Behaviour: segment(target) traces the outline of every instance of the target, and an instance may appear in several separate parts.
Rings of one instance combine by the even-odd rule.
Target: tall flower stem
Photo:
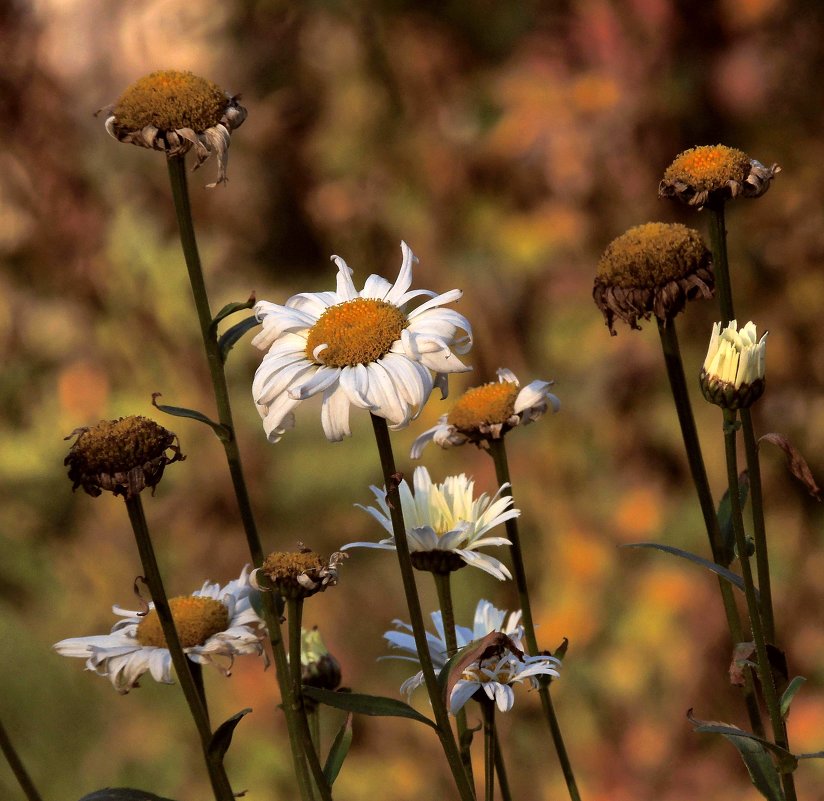
[[[720,302],[723,317],[728,318],[721,323],[724,325],[735,317],[733,306],[727,247],[725,220],[725,200],[721,198],[714,198],[706,205],[709,215],[710,242],[713,260],[713,270],[715,277],[716,288]]]
[[[418,655],[437,726],[437,732],[458,791],[462,801],[474,801],[474,792],[460,755],[451,726],[445,702],[434,669],[430,653],[408,545],[399,492],[400,477],[396,470],[387,423],[385,419],[372,414],[371,417],[383,473],[400,571]]]
[[[512,796],[502,751],[497,726],[494,730],[494,745],[495,769],[503,801],[512,801]]]
[[[221,438],[250,554],[255,567],[262,566],[264,555],[244,477],[239,448],[236,438],[222,356],[216,334],[212,327],[212,316],[195,235],[188,190],[184,155],[167,158],[171,189],[178,223],[182,248],[190,281],[211,379],[220,423],[225,433]],[[294,769],[303,799],[308,799],[309,787],[307,770],[298,734],[298,724],[292,704],[286,653],[273,600],[267,593],[263,593],[263,610],[275,661],[275,674],[283,704],[286,720]]]
[[[758,669],[763,696],[770,718],[774,742],[789,752],[789,746],[785,723],[781,715],[779,699],[770,662],[750,563],[741,507],[739,497],[736,437],[738,426],[736,412],[724,409],[724,439],[733,527],[744,586],[753,639],[755,643]],[[791,772],[781,774],[786,801],[795,801],[796,795],[793,776]]]
[[[42,801],[42,799],[16,750],[13,745],[9,736],[1,720],[0,723],[0,749],[5,757],[19,785],[28,801]]]
[[[147,584],[154,604],[179,682],[198,730],[203,753],[216,801],[233,801],[234,795],[223,765],[221,756],[210,750],[212,734],[206,710],[186,656],[180,642],[162,580],[150,536],[140,496],[126,497],[126,503]]]
[[[534,656],[540,653],[535,632],[523,555],[520,539],[517,518],[511,518],[505,521],[506,532],[511,543],[510,550],[528,650]],[[570,798],[574,801],[580,801],[580,796],[571,762],[566,748],[558,719],[552,701],[549,689],[549,682],[545,679],[539,679],[539,692],[544,713],[562,770]],[[508,486],[501,492],[512,496],[508,461],[503,437],[489,440],[489,452],[494,462],[498,484]]]
[[[482,710],[484,741],[484,770],[485,786],[484,801],[494,801],[495,755],[495,727],[494,723],[495,713],[495,702],[485,697],[479,702]]]
[[[717,563],[727,567],[731,560],[731,555],[726,555],[699,441],[686,382],[675,323],[672,318],[665,323],[658,319],[658,329],[668,377],[681,431],[691,476],[697,493],[713,559]],[[744,641],[743,629],[733,593],[733,588],[723,579],[719,577],[718,582],[727,621],[734,645]],[[751,671],[747,667],[744,671],[744,686],[742,690],[747,713],[754,733],[763,737],[764,731]]]

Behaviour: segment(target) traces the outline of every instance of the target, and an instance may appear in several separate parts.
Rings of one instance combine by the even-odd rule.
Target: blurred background
[[[730,646],[714,578],[668,555],[618,548],[628,542],[653,539],[709,555],[669,396],[655,324],[611,338],[590,296],[597,261],[606,244],[630,226],[653,220],[684,222],[706,233],[707,216],[657,199],[657,183],[673,156],[689,146],[722,142],[784,169],[763,199],[736,201],[727,208],[733,281],[740,318],[769,330],[767,393],[754,410],[757,432],[784,432],[805,453],[817,478],[824,478],[824,353],[821,342],[824,246],[822,102],[824,7],[816,0],[629,0],[382,2],[11,0],[0,8],[0,99],[5,110],[0,153],[0,336],[3,364],[0,403],[0,712],[45,799],[71,801],[102,786],[135,786],[183,801],[210,797],[194,729],[178,689],[150,681],[126,696],[50,648],[60,638],[109,632],[113,602],[133,609],[132,581],[142,571],[121,499],[73,494],[62,463],[73,428],[126,414],[146,414],[177,431],[188,459],[172,467],[146,508],[170,594],[189,594],[207,578],[226,583],[248,559],[221,446],[208,429],[192,421],[164,417],[149,405],[154,391],[166,402],[215,414],[161,154],[116,143],[93,115],[139,76],[157,69],[190,69],[241,95],[249,117],[231,140],[228,186],[207,191],[216,166],[210,162],[189,181],[213,309],[250,295],[279,302],[296,292],[333,287],[332,253],[347,258],[359,287],[372,271],[395,280],[404,238],[419,257],[415,286],[465,290],[458,308],[474,325],[473,373],[451,380],[453,396],[508,366],[524,381],[554,379],[563,410],[507,438],[541,643],[552,649],[568,636],[569,652],[553,695],[585,801],[757,799],[735,750],[724,741],[693,733],[684,713],[746,726],[739,695],[727,682]],[[382,534],[361,509],[381,476],[367,416],[353,413],[353,437],[335,445],[325,442],[313,400],[299,407],[297,430],[267,445],[249,393],[259,354],[244,339],[231,354],[228,371],[247,476],[267,549],[292,549],[300,539],[321,552]],[[824,749],[824,557],[821,509],[788,474],[779,451],[764,448],[763,463],[778,631],[792,670],[810,680],[795,700],[789,724],[794,751]],[[386,652],[381,634],[406,613],[393,555],[358,549],[343,567],[339,586],[309,601],[305,613],[343,665],[346,686],[395,697],[408,668],[376,659]],[[273,673],[248,657],[237,661],[232,678],[205,672],[215,720],[253,706],[237,730],[227,763],[234,786],[257,800],[295,797]],[[363,718],[335,791],[341,801],[453,797],[435,737],[413,722]],[[567,797],[535,695],[520,690],[513,713],[500,717],[515,796],[532,801]],[[697,377],[718,307],[713,301],[692,304],[677,321],[687,371]],[[469,446],[423,455],[435,481],[462,470],[475,476],[479,490],[495,492],[492,460]],[[464,570],[455,579],[459,622],[468,623],[479,596],[513,609],[515,588]],[[725,489],[720,414],[696,393],[694,406],[715,496]],[[418,421],[394,437],[398,467],[410,474],[409,445],[451,405],[433,397]],[[801,799],[822,798],[823,767],[809,760],[796,773]],[[7,766],[0,763],[0,797],[21,798]],[[434,590],[425,574],[419,581],[426,611],[435,608]],[[327,744],[339,721],[330,714]]]

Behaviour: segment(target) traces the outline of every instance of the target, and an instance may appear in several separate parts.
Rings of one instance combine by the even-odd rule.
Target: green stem
[[[463,765],[450,723],[445,701],[436,677],[426,637],[426,633],[411,560],[398,487],[401,477],[396,472],[388,427],[385,419],[372,414],[371,417],[382,468],[392,523],[399,566],[418,655],[426,686],[435,717],[439,739],[462,801],[474,801],[474,792]]]
[[[727,551],[722,539],[693,414],[685,377],[675,323],[673,319],[663,322],[659,319],[658,328],[668,377],[681,431],[692,480],[696,490],[714,562],[727,567],[731,562],[733,555]],[[718,576],[718,582],[728,626],[734,645],[744,641],[743,629],[731,585]],[[745,668],[742,692],[749,720],[754,733],[760,736],[765,736],[751,671]]]
[[[245,481],[239,449],[236,438],[223,362],[216,334],[212,327],[212,317],[194,230],[185,169],[185,159],[182,155],[168,158],[168,170],[183,252],[190,281],[214,393],[219,421],[227,434],[220,439],[223,445],[251,559],[256,568],[262,565],[264,556]],[[264,619],[268,630],[275,663],[275,674],[283,704],[289,736],[294,771],[304,801],[308,801],[310,789],[309,779],[298,732],[298,722],[294,714],[288,677],[288,665],[277,613],[272,598],[263,593]]]
[[[494,728],[494,746],[495,768],[502,797],[502,801],[512,801],[512,794],[510,788],[505,764],[502,751],[497,727]]]
[[[221,759],[210,751],[212,733],[207,713],[191,669],[191,664],[181,645],[163,584],[149,532],[140,496],[126,497],[126,505],[133,530],[147,584],[154,604],[180,685],[199,733],[203,753],[216,801],[233,801],[234,796]]]
[[[22,761],[12,743],[1,720],[0,722],[0,750],[4,755],[12,771],[27,800],[28,801],[42,801],[42,797],[37,790]]]
[[[762,691],[771,722],[774,742],[779,746],[789,751],[789,746],[785,724],[780,712],[780,703],[768,654],[750,562],[739,495],[736,438],[738,426],[736,412],[725,409],[723,427],[729,489],[733,527],[744,586],[751,628],[756,650],[758,670]],[[786,800],[795,801],[796,796],[793,776],[791,772],[781,774]]]
[[[511,543],[510,550],[514,575],[518,593],[528,651],[532,656],[540,653],[536,637],[517,519],[511,518],[505,522],[506,532]],[[542,679],[539,684],[539,692],[544,713],[561,767],[570,797],[574,801],[580,801],[580,796],[571,762],[566,748],[558,719],[551,698],[548,681]],[[489,440],[489,452],[495,464],[496,476],[499,486],[508,485],[502,492],[512,496],[508,462],[503,436],[502,438]]]
[[[207,724],[209,721],[208,706],[203,676],[202,665],[199,663],[193,662],[189,659],[189,667],[191,671],[193,680],[202,704],[206,716]]]
[[[485,697],[480,702],[482,712],[484,739],[484,770],[485,790],[484,797],[485,801],[494,801],[495,755],[495,728],[494,724],[495,710],[495,705],[493,701]]]
[[[732,296],[727,247],[725,220],[725,199],[713,199],[706,205],[709,215],[710,240],[712,253],[716,288],[722,315],[722,327],[735,318]]]
[[[451,586],[451,573],[432,573],[435,584],[442,616],[442,620],[448,657],[454,656],[458,649]],[[466,710],[464,705],[455,715],[457,728],[460,753],[465,768],[470,779],[473,775],[471,757],[471,737],[468,731]]]

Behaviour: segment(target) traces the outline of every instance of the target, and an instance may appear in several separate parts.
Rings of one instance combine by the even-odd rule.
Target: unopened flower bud
[[[710,402],[723,408],[732,410],[749,407],[762,395],[765,388],[765,353],[767,332],[758,341],[754,322],[749,321],[739,332],[735,319],[722,329],[721,323],[714,323],[710,344],[700,377],[700,385],[705,398]]]

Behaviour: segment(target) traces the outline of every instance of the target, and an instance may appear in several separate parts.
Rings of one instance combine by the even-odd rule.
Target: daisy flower
[[[247,565],[237,580],[230,581],[224,588],[216,583],[205,582],[201,589],[188,596],[172,598],[169,602],[183,650],[192,661],[199,664],[213,664],[225,675],[229,675],[234,656],[241,654],[262,655],[268,664],[262,641],[264,625],[251,606],[249,574]],[[150,603],[147,615],[113,606],[113,612],[122,618],[113,627],[109,634],[65,639],[52,646],[61,655],[86,659],[86,668],[108,678],[119,693],[124,694],[138,685],[139,678],[148,671],[157,682],[170,684],[172,662],[154,605]]]
[[[520,511],[512,507],[512,496],[502,493],[509,485],[504,483],[491,498],[485,493],[474,499],[474,480],[463,474],[448,477],[442,484],[434,484],[426,467],[416,467],[413,476],[414,492],[405,479],[399,484],[399,491],[412,563],[418,569],[444,574],[469,565],[482,569],[500,580],[512,577],[504,564],[489,555],[478,553],[479,548],[490,545],[510,545],[510,541],[503,537],[486,537],[486,533],[496,526],[520,515]],[[370,486],[379,507],[356,505],[373,516],[391,536],[377,542],[354,542],[343,546],[342,551],[355,546],[391,550],[396,548],[385,488]]]
[[[522,659],[507,649],[503,655],[497,655],[469,665],[455,684],[449,700],[450,712],[454,715],[478,690],[483,690],[489,699],[494,701],[501,711],[508,711],[514,703],[513,684],[527,681],[532,689],[538,686],[537,676],[542,675],[559,678],[560,661],[554,657],[541,655],[535,656],[523,655]],[[506,635],[517,649],[522,650],[523,627],[520,623],[521,611],[513,612],[507,616],[506,610],[499,610],[488,601],[481,599],[477,604],[472,628],[456,625],[456,641],[459,649],[496,631]],[[394,623],[397,630],[385,632],[384,637],[392,648],[405,653],[391,655],[386,658],[395,658],[418,663],[417,651],[411,625],[396,619]],[[441,611],[435,611],[431,616],[436,633],[426,632],[428,646],[435,670],[441,671],[452,654],[448,653]],[[401,684],[401,692],[409,695],[424,682],[423,672],[419,672]]]
[[[731,320],[724,328],[720,322],[714,323],[710,344],[700,376],[700,385],[705,398],[710,402],[727,409],[749,408],[763,393],[765,388],[765,357],[767,332],[758,340],[755,323],[750,321],[738,331],[737,320]]]
[[[420,435],[414,442],[410,454],[413,459],[419,459],[424,448],[431,440],[444,449],[473,442],[480,447],[488,447],[489,439],[499,439],[511,429],[521,424],[529,424],[544,415],[550,405],[554,413],[560,409],[560,400],[548,391],[554,382],[536,380],[521,389],[519,381],[512,371],[501,367],[497,371],[498,381],[469,389],[459,398],[450,412],[440,417],[437,424]]]
[[[369,410],[372,414],[385,418],[393,429],[403,428],[418,414],[436,384],[446,396],[446,374],[469,370],[455,354],[464,354],[471,348],[471,328],[464,316],[443,306],[459,299],[463,293],[458,288],[439,295],[427,290],[410,290],[414,255],[405,242],[401,242],[402,264],[394,285],[378,275],[369,275],[361,291],[355,290],[351,270],[342,258],[332,257],[338,268],[336,291],[296,294],[283,305],[260,300],[254,308],[263,330],[253,339],[253,345],[267,352],[255,374],[252,391],[268,440],[275,442],[294,425],[293,409],[303,400],[322,393],[321,422],[327,438],[336,442],[351,434],[349,420],[350,405]],[[410,301],[425,295],[429,299],[411,309]]]

